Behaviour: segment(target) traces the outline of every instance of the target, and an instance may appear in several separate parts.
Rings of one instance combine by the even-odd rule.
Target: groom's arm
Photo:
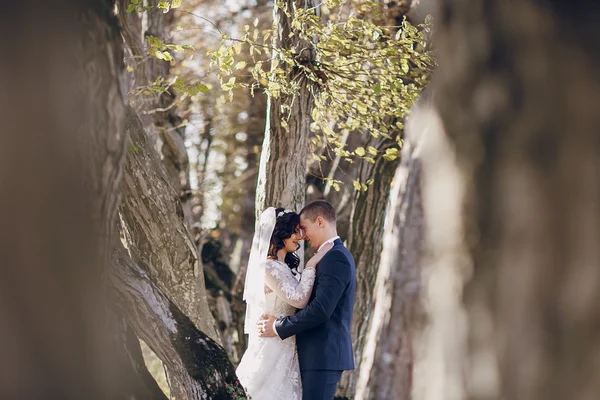
[[[276,333],[281,339],[285,339],[305,330],[310,329],[324,322],[330,318],[346,288],[350,280],[351,269],[348,260],[342,252],[336,251],[330,251],[317,267],[317,275],[318,283],[314,298],[308,305],[293,316],[280,318],[275,321],[274,326]]]

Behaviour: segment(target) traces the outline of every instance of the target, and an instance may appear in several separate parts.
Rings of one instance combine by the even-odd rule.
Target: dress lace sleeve
[[[300,282],[296,279],[290,269],[286,266],[275,260],[269,260],[266,264],[265,284],[281,298],[289,304],[300,309],[305,307],[308,302],[313,286],[315,279],[316,273],[314,268],[307,268],[302,272]]]

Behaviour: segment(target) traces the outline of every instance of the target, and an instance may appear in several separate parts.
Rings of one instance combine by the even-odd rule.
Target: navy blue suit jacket
[[[341,240],[337,239],[332,247],[317,266],[315,283],[307,306],[293,316],[279,318],[275,323],[276,332],[282,340],[296,334],[296,341],[300,366],[300,370],[354,370],[354,363],[350,330],[354,301],[356,279],[354,259]]]

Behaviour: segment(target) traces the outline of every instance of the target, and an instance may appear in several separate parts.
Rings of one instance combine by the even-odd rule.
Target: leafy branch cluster
[[[231,92],[237,88],[263,89],[272,97],[293,96],[299,92],[301,79],[308,78],[318,89],[315,93],[315,107],[312,112],[313,146],[320,147],[326,142],[335,154],[350,162],[357,157],[373,163],[377,154],[391,161],[398,157],[404,120],[419,94],[428,81],[435,62],[426,47],[425,38],[430,32],[429,22],[416,28],[407,21],[396,27],[382,27],[352,14],[342,21],[340,17],[323,22],[313,9],[294,8],[289,12],[280,0],[275,2],[291,21],[290,39],[295,36],[303,43],[311,44],[315,62],[307,62],[306,58],[300,56],[302,49],[274,47],[268,41],[274,29],[259,31],[256,27],[244,26],[244,36],[234,39],[224,34],[221,47],[210,54],[213,65],[217,66],[222,89]],[[375,138],[387,138],[397,141],[397,148],[387,148],[381,155],[375,147],[360,147],[351,151],[345,148],[342,138],[345,131],[367,132]],[[238,70],[248,72],[253,78],[248,82],[238,82],[233,72]],[[246,50],[253,61],[251,65],[236,60]],[[373,2],[362,2],[362,11],[380,6]],[[332,8],[345,1],[325,1],[324,6]],[[315,158],[321,159],[325,156],[313,154]]]
[[[131,0],[126,11],[128,13],[135,11],[140,13],[148,10],[154,7],[152,6],[144,6],[144,0]],[[182,4],[182,0],[172,0],[170,1],[160,1],[156,6],[157,8],[162,10],[165,13],[169,12],[172,9],[179,8]]]
[[[175,76],[167,77],[159,76],[153,81],[151,81],[132,90],[131,95],[135,97],[138,96],[148,96],[159,95],[172,89],[175,92],[184,96],[191,96],[201,93],[206,93],[210,90],[207,85],[201,82],[188,83],[181,77]],[[162,39],[151,35],[145,35],[146,45],[145,52],[147,57],[151,57],[172,64],[176,62],[175,54],[179,53],[181,54],[187,51],[195,51],[194,46],[169,43],[165,43]],[[173,9],[179,8],[182,4],[182,0],[161,1],[155,6],[144,6],[143,0],[130,0],[126,13],[144,13],[155,7],[166,13]],[[145,58],[135,60],[141,63],[145,62]],[[128,65],[128,71],[131,72],[135,69]]]

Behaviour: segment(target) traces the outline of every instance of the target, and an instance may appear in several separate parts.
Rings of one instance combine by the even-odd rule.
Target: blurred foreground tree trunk
[[[154,183],[167,180],[156,166],[157,159],[137,136],[127,147],[127,140],[125,96],[127,89],[122,74],[123,44],[112,1],[56,1],[49,8],[47,2],[22,1],[9,7],[0,15],[2,38],[0,45],[3,53],[12,55],[0,66],[3,90],[0,96],[0,114],[10,135],[0,135],[1,193],[12,195],[1,198],[2,220],[0,251],[2,258],[0,354],[10,368],[0,379],[0,398],[117,399],[165,398],[145,369],[128,326],[110,312],[103,277],[116,273],[108,265],[118,239],[116,235],[117,210],[121,197],[121,180],[126,152],[140,155],[129,162],[128,205],[138,199],[140,206],[124,210],[122,220],[129,222],[127,233],[131,252],[147,245],[139,230],[151,231],[154,223],[162,223],[162,229],[187,234],[183,221],[170,215],[167,200],[171,191],[156,189]],[[132,327],[151,333],[146,339],[150,342],[169,328],[165,347],[178,348],[168,361],[184,364],[196,396],[186,395],[179,398],[229,398],[243,393],[222,348],[202,332],[151,282],[147,271],[142,271],[149,284],[142,286],[142,277],[119,287],[129,295],[128,319]],[[195,292],[204,284],[193,244],[180,262],[179,253],[172,254],[155,240],[146,255],[157,265],[166,258],[184,272],[176,285],[187,285],[187,276]],[[192,310],[198,324],[216,336],[213,322],[207,309]],[[124,263],[116,275],[132,274],[131,264]],[[143,319],[150,304],[159,313]],[[134,303],[131,299],[140,287],[146,290]],[[180,236],[175,237],[169,244],[179,250]],[[131,164],[145,168],[144,174],[131,170]],[[184,304],[207,304],[202,296],[200,303],[185,299]],[[170,204],[175,215],[179,203],[177,199]],[[36,45],[41,35],[45,38],[43,48]],[[171,379],[185,379],[182,371]],[[152,192],[154,202],[143,201]],[[133,198],[131,192],[141,195],[141,199]],[[141,328],[133,322],[147,323]],[[165,319],[170,315],[177,324]]]
[[[0,135],[0,206],[1,213],[0,236],[1,273],[0,288],[0,356],[6,367],[0,377],[0,397],[25,399],[42,398],[80,399],[135,398],[137,394],[129,391],[134,384],[120,367],[111,325],[106,324],[106,303],[101,290],[102,275],[109,260],[115,224],[125,150],[124,118],[125,114],[124,90],[122,86],[122,43],[112,1],[30,1],[24,0],[5,6],[0,14],[0,51],[4,54],[0,69],[0,117],[3,131]],[[123,388],[116,383],[121,379],[132,386]]]
[[[510,4],[488,0],[441,0],[437,20],[440,72],[437,78],[437,105],[468,188],[463,209],[465,226],[473,268],[464,272],[464,266],[456,262],[445,266],[446,277],[465,281],[463,300],[469,327],[463,356],[460,348],[447,348],[444,363],[465,371],[466,383],[446,372],[437,379],[445,382],[446,388],[463,387],[465,394],[443,390],[447,398],[492,399],[502,398],[520,400],[597,399],[600,395],[600,378],[598,374],[600,314],[597,307],[600,302],[600,179],[600,115],[596,106],[600,100],[600,80],[598,74],[600,35],[596,25],[600,15],[600,5],[595,2],[524,1]],[[441,217],[436,224],[445,224]]]

